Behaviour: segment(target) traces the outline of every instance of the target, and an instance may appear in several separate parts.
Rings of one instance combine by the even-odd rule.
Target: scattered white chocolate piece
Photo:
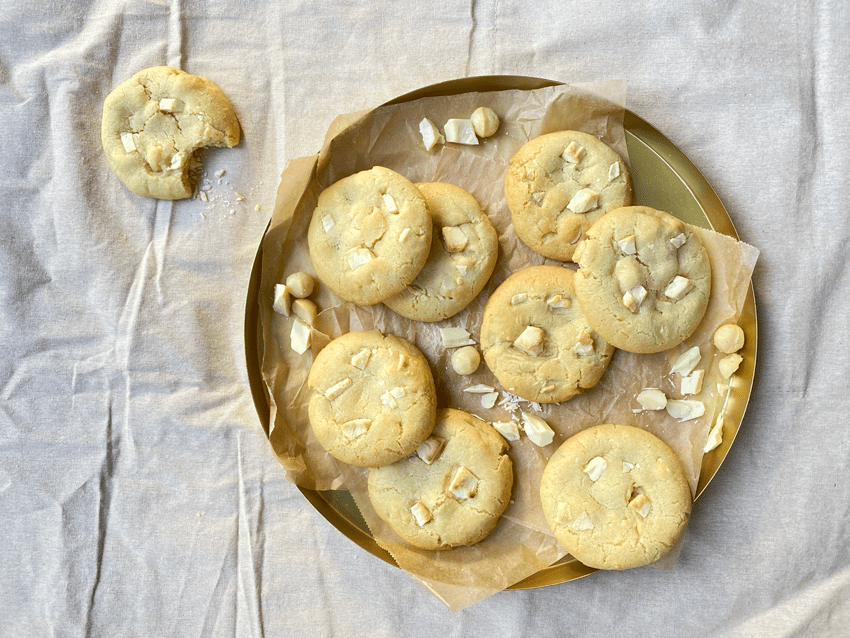
[[[309,326],[313,325],[318,314],[318,309],[315,303],[308,299],[296,299],[292,304],[291,310],[296,316]]]
[[[689,420],[701,417],[705,412],[705,407],[703,402],[695,400],[686,400],[667,400],[666,410],[670,416],[681,421]]]
[[[667,404],[667,398],[664,392],[658,389],[651,389],[646,389],[639,393],[636,398],[639,404],[646,410],[660,410],[665,408]]]
[[[497,400],[499,396],[498,392],[493,392],[482,395],[481,400],[481,404],[485,409],[489,409],[494,407]]]
[[[673,364],[671,368],[671,374],[676,373],[680,374],[682,376],[686,376],[690,374],[700,362],[701,358],[699,347],[695,346],[680,355]]]
[[[484,384],[475,384],[477,385],[470,386],[464,389],[464,392],[475,394],[488,394],[494,392],[495,388],[491,386]]]
[[[452,348],[476,344],[470,337],[470,333],[462,328],[456,327],[440,328],[441,337],[444,348]]]
[[[292,349],[299,354],[303,354],[311,345],[311,338],[312,332],[310,326],[305,323],[301,320],[296,318],[293,323],[290,335],[290,344]]]
[[[704,374],[704,370],[696,370],[687,376],[682,378],[681,383],[681,393],[684,395],[692,395],[699,394],[702,389]]]
[[[291,299],[290,292],[285,284],[276,284],[274,290],[273,310],[277,313],[288,317],[291,311]]]
[[[548,445],[554,440],[554,432],[545,420],[541,418],[522,411],[521,413],[523,424],[523,429],[530,440],[535,444],[541,447]]]
[[[707,453],[719,446],[722,441],[723,415],[719,415],[709,433],[703,452]]]
[[[721,359],[718,364],[720,374],[726,379],[730,378],[738,369],[744,358],[740,355],[732,353]]]
[[[739,326],[735,324],[725,324],[717,329],[714,334],[713,341],[718,350],[724,353],[729,354],[736,352],[743,347],[745,337],[743,329]]]
[[[435,145],[445,143],[445,138],[439,131],[439,130],[428,118],[424,118],[419,124],[419,129],[426,151],[430,151]]]
[[[452,367],[457,374],[464,376],[471,374],[477,370],[480,364],[481,358],[479,353],[474,346],[464,346],[453,352],[451,358],[451,363]]]
[[[449,119],[444,126],[445,141],[452,143],[457,143],[469,145],[478,145],[479,143],[471,119]]]
[[[500,120],[496,113],[488,107],[478,107],[472,114],[470,118],[475,134],[481,138],[486,138],[492,136],[497,132],[500,125]]]

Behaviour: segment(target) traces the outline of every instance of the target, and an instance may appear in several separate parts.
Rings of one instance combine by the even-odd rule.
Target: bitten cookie
[[[443,409],[438,412],[437,424],[431,437],[409,458],[388,466],[370,470],[368,481],[369,497],[378,515],[406,541],[422,549],[439,550],[477,543],[491,532],[509,503],[512,490],[513,470],[504,439],[488,424],[468,413],[454,409]]]
[[[580,267],[575,278],[576,294],[589,322],[604,339],[618,348],[636,353],[651,353],[665,350],[680,344],[697,328],[705,312],[711,292],[711,269],[708,255],[698,236],[682,222],[669,214],[646,207],[637,206],[618,209],[608,213],[591,228],[575,257]]]
[[[362,305],[372,305],[383,301],[400,292],[414,281],[427,260],[432,238],[432,222],[425,199],[413,183],[390,169],[377,166],[339,180],[321,193],[308,230],[309,253],[318,276],[332,291],[344,299]]]
[[[614,349],[591,328],[575,296],[573,288],[574,270],[553,266],[536,266],[514,273],[493,292],[485,307],[480,334],[485,362],[506,390],[526,400],[547,403],[564,401],[595,385],[608,366]]]
[[[577,245],[589,227],[607,211],[630,204],[632,200],[632,188],[628,169],[615,151],[591,135],[576,131],[560,131],[540,136],[526,143],[512,158],[505,179],[505,195],[516,233],[524,243],[543,256],[562,261],[571,261]]]
[[[586,429],[567,439],[551,457],[542,475],[540,495],[545,517],[556,538],[571,555],[585,565],[600,569],[625,569],[649,564],[663,557],[675,544],[685,529],[691,509],[691,492],[680,461],[673,451],[653,434],[633,426],[605,424]]]
[[[108,95],[104,103],[101,132],[102,144],[111,169],[132,192],[141,196],[172,200],[190,197],[195,189],[189,178],[195,151],[204,146],[233,147],[240,141],[240,126],[231,104],[219,87],[209,80],[171,67],[162,66],[145,69],[123,82]]]
[[[374,331],[348,333],[334,340],[319,352],[308,375],[308,386],[312,392],[308,406],[308,418],[314,434],[323,448],[336,458],[351,465],[362,467],[375,467],[392,463],[413,451],[428,437],[435,425],[436,405],[435,384],[426,359],[414,345],[404,339]]]
[[[416,185],[425,197],[434,223],[430,251],[425,265],[411,285],[384,302],[389,308],[410,319],[428,322],[438,321],[452,316],[464,309],[480,292],[493,272],[498,254],[498,236],[492,224],[475,198],[464,189],[448,183],[421,183]]]

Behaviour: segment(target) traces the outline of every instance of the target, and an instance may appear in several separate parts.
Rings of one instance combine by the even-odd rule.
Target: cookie
[[[513,469],[505,441],[491,426],[472,415],[456,409],[443,409],[438,412],[437,423],[432,435],[415,454],[392,465],[370,470],[368,481],[368,494],[377,514],[406,541],[420,549],[439,550],[477,543],[491,532],[509,503],[512,491]]]
[[[674,452],[655,435],[634,426],[605,424],[586,429],[566,440],[550,458],[541,478],[540,496],[546,520],[558,541],[576,559],[587,566],[602,569],[625,569],[649,564],[663,557],[675,544],[685,529],[691,509],[691,491],[680,461]]]
[[[557,266],[535,266],[514,273],[493,292],[485,307],[480,334],[480,341],[486,363],[505,389],[526,400],[547,403],[564,401],[595,385],[608,366],[614,349],[591,328],[575,296],[573,288],[574,270]]]
[[[646,207],[637,206],[618,209],[608,213],[592,227],[576,255],[579,268],[575,280],[576,294],[589,322],[602,337],[617,348],[638,353],[654,353],[674,347],[690,336],[702,320],[711,293],[711,268],[708,255],[697,234],[672,215]]]
[[[141,196],[172,200],[190,197],[194,190],[189,171],[197,163],[193,155],[201,146],[232,147],[239,143],[241,132],[237,117],[229,101],[219,87],[210,80],[162,65],[140,71],[114,89],[104,101],[101,132],[102,144],[110,167],[115,174],[132,192]]]
[[[446,183],[421,183],[416,185],[425,197],[434,225],[430,251],[424,267],[410,286],[383,303],[400,315],[414,320],[428,322],[438,321],[453,316],[462,310],[479,294],[494,270],[498,254],[498,236],[492,224],[475,198],[463,188]]]
[[[348,464],[361,467],[375,467],[393,463],[411,452],[428,437],[435,425],[436,405],[435,384],[426,359],[414,345],[404,339],[374,331],[348,333],[332,341],[319,352],[309,372],[307,383],[312,393],[308,405],[309,422],[320,445],[334,457]]]
[[[432,224],[425,198],[412,182],[390,169],[377,166],[339,180],[321,193],[308,230],[309,253],[320,280],[343,299],[362,305],[372,305],[386,300],[410,285],[425,265],[431,244]]]
[[[589,227],[607,211],[630,204],[632,200],[632,187],[628,169],[615,151],[591,135],[576,131],[560,131],[540,136],[528,142],[512,157],[505,179],[505,195],[516,233],[532,250],[546,257],[562,261],[571,261],[577,245]]]

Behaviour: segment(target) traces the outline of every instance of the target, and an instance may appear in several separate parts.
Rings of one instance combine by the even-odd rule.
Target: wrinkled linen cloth
[[[418,3],[160,1],[34,2],[0,5],[0,190],[0,636],[730,636],[844,636],[850,621],[850,497],[845,478],[850,472],[850,327],[849,117],[845,99],[850,89],[850,4],[831,2],[652,3],[499,1]],[[399,570],[358,548],[313,509],[274,459],[248,389],[243,332],[246,292],[254,256],[268,221],[281,172],[289,160],[315,154],[334,116],[372,107],[419,87],[454,78],[490,74],[536,76],[570,83],[617,79],[628,81],[627,107],[671,138],[705,175],[724,203],[741,238],[761,250],[753,278],[759,321],[758,364],[752,398],[738,437],[716,477],[697,502],[674,571],[649,568],[603,573],[541,589],[501,592],[455,614]],[[110,172],[100,145],[101,104],[111,88],[141,69],[165,63],[216,81],[234,105],[245,135],[238,148],[207,151],[202,181],[208,200],[158,201],[133,196]]]

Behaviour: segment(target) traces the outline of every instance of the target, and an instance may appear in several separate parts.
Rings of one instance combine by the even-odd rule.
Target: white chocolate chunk
[[[636,254],[636,250],[635,235],[630,235],[616,242],[618,245],[622,253],[626,255],[631,255]]]
[[[159,101],[159,110],[166,112],[182,112],[184,107],[184,103],[180,100],[175,98],[164,98]]]
[[[367,348],[363,348],[358,352],[353,355],[351,361],[351,365],[352,365],[360,370],[364,370],[368,364],[369,361],[372,355],[371,349]]]
[[[703,402],[695,400],[667,400],[666,410],[670,416],[681,421],[689,420],[701,417],[705,412],[705,407]]]
[[[287,287],[292,295],[297,298],[305,298],[312,294],[314,287],[314,280],[307,272],[297,272],[289,275],[286,280]]]
[[[470,337],[470,333],[462,328],[456,327],[440,328],[441,337],[444,348],[452,348],[476,344]]]
[[[135,142],[134,135],[128,132],[122,132],[120,135],[121,141],[126,152],[128,153],[136,151],[137,149]]]
[[[532,356],[537,356],[543,351],[545,334],[541,328],[533,326],[527,326],[513,344],[516,348]]]
[[[572,302],[570,298],[556,293],[547,298],[546,303],[550,308],[567,309],[572,306]]]
[[[392,213],[398,213],[399,211],[398,207],[393,197],[389,194],[383,194],[383,199],[387,212]]]
[[[484,384],[475,384],[477,385],[470,386],[464,389],[464,392],[475,394],[488,394],[494,392],[495,388],[491,386]]]
[[[714,334],[713,339],[714,343],[718,350],[726,354],[730,354],[736,352],[742,348],[744,344],[745,337],[743,329],[739,326],[735,324],[725,324],[717,329]]]
[[[639,393],[636,398],[639,404],[646,410],[660,410],[665,408],[667,404],[667,397],[660,389],[646,389]]]
[[[687,239],[686,235],[683,232],[678,235],[670,239],[670,243],[677,249],[686,243]]]
[[[535,444],[541,447],[548,445],[554,440],[554,432],[545,420],[539,417],[527,413],[523,411],[521,413],[523,424],[523,429],[530,440]]]
[[[532,193],[532,199],[539,205],[545,197],[545,192],[541,191],[536,192]]]
[[[468,145],[478,145],[479,143],[472,123],[470,119],[449,119],[444,126],[444,132],[446,141],[452,143],[458,143]]]
[[[693,286],[691,281],[685,277],[677,275],[666,288],[664,293],[666,297],[676,300],[680,300]]]
[[[274,288],[273,310],[278,313],[288,317],[291,311],[291,298],[290,293],[285,284],[276,284]]]
[[[620,176],[620,169],[619,162],[615,162],[609,166],[608,177],[610,182]]]
[[[701,393],[702,388],[704,373],[703,369],[693,371],[690,375],[682,378],[681,383],[681,393],[684,395],[693,395]]]
[[[425,505],[421,501],[417,501],[410,509],[411,513],[419,527],[422,527],[433,520],[432,514]]]
[[[486,138],[495,134],[500,126],[500,120],[496,113],[488,107],[478,107],[472,114],[470,118],[475,134],[481,138]]]
[[[324,215],[321,220],[323,229],[326,233],[330,231],[335,225],[335,221],[331,215]]]
[[[718,364],[720,374],[726,379],[730,378],[738,369],[743,359],[743,357],[737,354],[730,354],[721,359]]]
[[[642,518],[646,518],[649,514],[652,506],[650,501],[644,493],[640,493],[631,500],[628,505],[630,508],[635,509]]]
[[[607,467],[607,462],[602,456],[596,456],[587,463],[583,469],[583,472],[587,474],[590,480],[593,482],[597,481],[600,477],[602,473]]]
[[[456,472],[449,486],[449,492],[458,499],[461,500],[472,498],[477,494],[479,480],[469,469],[464,466],[460,466]]]
[[[357,269],[375,258],[375,257],[371,250],[365,247],[361,247],[350,250],[347,256],[348,263],[352,271]]]
[[[695,368],[701,360],[701,354],[698,346],[694,346],[680,355],[673,364],[671,368],[671,374],[677,373],[683,376],[689,375]]]
[[[417,448],[416,451],[417,456],[428,465],[432,464],[440,455],[446,443],[445,439],[435,436],[431,436],[420,444]]]
[[[529,296],[525,293],[518,293],[512,296],[510,303],[513,306],[519,305],[526,302]]]
[[[463,251],[468,244],[468,239],[464,233],[460,228],[452,226],[447,226],[442,228],[442,235],[448,252],[453,253],[457,253]]]
[[[313,325],[318,314],[318,309],[315,303],[308,299],[296,299],[292,304],[292,311],[295,315],[297,317],[309,326],[313,326]]]
[[[310,326],[296,318],[293,323],[290,335],[291,348],[299,354],[303,354],[311,345],[311,340],[312,332]]]
[[[721,413],[718,417],[714,425],[710,430],[703,452],[707,453],[719,446],[722,441],[723,416]]]
[[[404,387],[398,386],[389,391],[391,396],[397,399],[404,397],[406,395],[406,391]]]
[[[347,389],[352,386],[353,382],[350,378],[346,377],[326,390],[324,395],[328,400],[333,401],[343,393]]]
[[[571,141],[564,151],[561,156],[568,163],[578,164],[584,157],[586,153],[585,148],[574,141]]]
[[[405,242],[411,233],[412,232],[410,228],[409,227],[405,227],[401,232],[399,236],[399,243],[405,243]]]
[[[514,421],[497,421],[492,423],[493,427],[508,441],[516,441],[520,439],[519,428],[518,423]]]
[[[578,338],[578,343],[574,349],[574,353],[579,357],[584,357],[591,356],[595,353],[593,336],[587,329],[583,329]]]
[[[176,170],[180,169],[184,166],[187,159],[189,155],[184,151],[180,151],[172,156],[169,166],[169,170]]]
[[[419,124],[419,129],[426,151],[430,151],[435,145],[445,143],[445,138],[439,131],[439,130],[428,118],[424,118]]]
[[[353,440],[367,432],[372,422],[370,419],[362,418],[352,420],[345,423],[341,427],[343,435],[350,440]]]
[[[599,194],[591,189],[585,188],[578,191],[572,198],[566,207],[571,211],[578,214],[588,212],[598,207]]]
[[[625,293],[623,297],[623,304],[633,313],[638,313],[641,306],[647,295],[646,289],[641,285],[637,285]]]
[[[498,392],[494,392],[482,395],[481,400],[481,404],[485,409],[489,409],[494,407],[497,400],[499,396]]]
[[[595,525],[590,517],[586,512],[582,512],[577,518],[574,522],[572,526],[575,531],[583,531],[587,530],[594,529]]]
[[[627,473],[634,469],[635,465],[631,463],[624,461],[622,463],[623,473]]]
[[[451,360],[452,367],[457,374],[464,376],[471,374],[477,370],[480,364],[481,358],[479,352],[472,346],[465,346],[452,353]]]

